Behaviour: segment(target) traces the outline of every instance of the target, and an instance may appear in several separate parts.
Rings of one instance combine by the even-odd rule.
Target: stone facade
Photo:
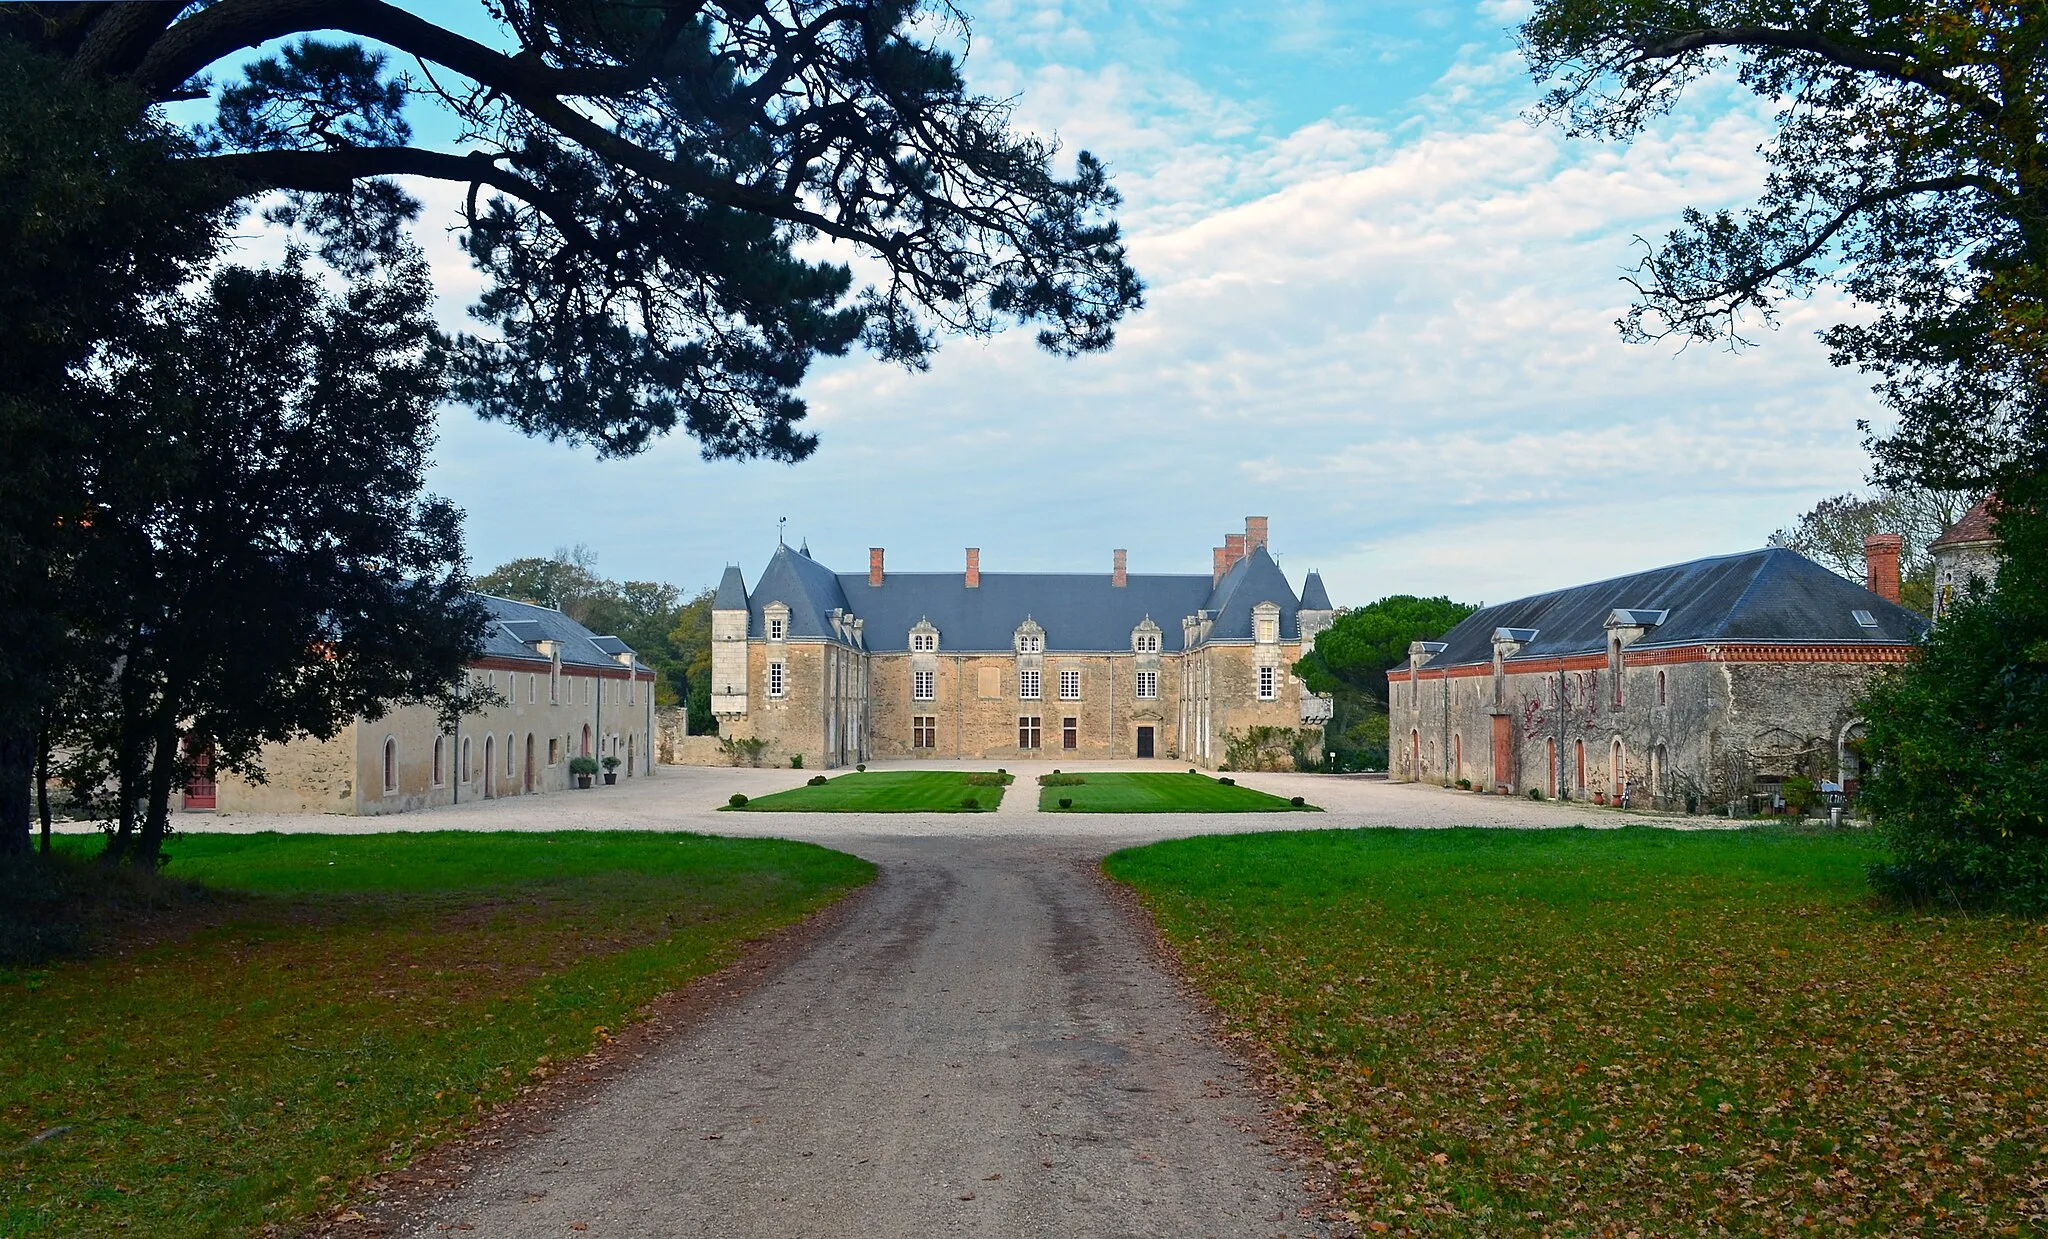
[[[1928,546],[1928,550],[1935,563],[1934,619],[1941,619],[1958,595],[1971,587],[1973,581],[1986,588],[1995,583],[1999,570],[1999,541],[1995,526],[1995,497],[1987,497],[1971,507],[1958,522]]]
[[[1306,691],[1290,670],[1335,614],[1313,574],[1298,598],[1266,550],[1264,519],[1253,518],[1217,552],[1210,575],[1148,576],[1130,575],[1120,550],[1108,575],[982,573],[977,548],[961,574],[889,574],[877,549],[866,576],[832,573],[802,551],[781,546],[751,593],[735,568],[729,568],[714,600],[712,701],[722,736],[763,741],[763,760],[833,767],[879,758],[1069,758],[1076,761],[1160,757],[1213,765],[1221,760],[1228,733],[1257,726],[1319,728],[1330,703]]]
[[[494,690],[501,703],[461,717],[452,729],[443,729],[432,705],[399,704],[377,719],[358,719],[328,741],[305,739],[265,746],[261,784],[224,774],[211,788],[201,783],[172,799],[178,811],[321,812],[362,815],[400,813],[467,800],[557,792],[574,787],[567,763],[574,756],[617,757],[619,778],[644,777],[654,772],[654,674],[615,638],[596,637],[553,610],[487,597],[499,623],[466,673],[474,685]]]
[[[1485,609],[1436,642],[1415,642],[1407,666],[1390,670],[1391,777],[1398,781],[1465,782],[1482,791],[1674,809],[1734,804],[1742,808],[1789,777],[1842,782],[1852,796],[1859,772],[1854,743],[1862,731],[1855,705],[1874,671],[1908,659],[1925,622],[1902,608],[1784,550],[1686,564]]]

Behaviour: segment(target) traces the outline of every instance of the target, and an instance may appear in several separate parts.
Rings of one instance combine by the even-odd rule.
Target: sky
[[[820,363],[802,390],[820,447],[802,464],[708,462],[680,435],[623,462],[532,439],[453,407],[444,413],[429,485],[464,509],[474,568],[581,543],[611,577],[710,585],[731,561],[757,576],[786,516],[788,540],[842,571],[859,570],[877,545],[893,570],[957,571],[964,546],[979,546],[984,570],[1109,571],[1112,548],[1128,548],[1132,572],[1206,572],[1211,548],[1252,513],[1271,517],[1272,547],[1292,581],[1317,568],[1340,607],[1402,592],[1491,602],[1643,568],[1755,547],[1822,496],[1859,488],[1866,465],[1858,419],[1883,420],[1863,377],[1831,368],[1814,333],[1847,313],[1825,297],[1795,306],[1749,351],[1625,344],[1615,330],[1638,237],[1663,235],[1685,208],[1740,204],[1760,186],[1764,119],[1750,100],[1712,85],[1629,146],[1570,139],[1525,117],[1538,92],[1513,47],[1517,2],[972,0],[967,79],[977,92],[1016,99],[1018,123],[1105,159],[1126,202],[1121,219],[1148,298],[1108,354],[1063,360],[1036,349],[1029,330],[947,342],[925,373],[857,357]],[[444,231],[455,201],[446,187],[418,185],[445,319],[456,325],[479,284]]]

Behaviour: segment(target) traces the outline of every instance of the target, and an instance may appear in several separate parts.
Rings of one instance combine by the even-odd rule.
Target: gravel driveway
[[[682,829],[806,838],[870,858],[882,869],[877,884],[768,980],[698,1020],[560,1114],[480,1161],[452,1192],[409,1218],[412,1235],[565,1236],[1260,1236],[1350,1233],[1324,1218],[1280,1144],[1263,1094],[1216,1042],[1204,1017],[1153,957],[1145,935],[1092,870],[1116,846],[1193,833],[1363,825],[1612,825],[1627,820],[1608,812],[1327,776],[1242,775],[1244,783],[1325,806],[1323,815],[1038,815],[1033,777],[1054,763],[1011,766],[1021,777],[998,812],[971,816],[717,813],[733,790],[755,795],[801,783],[809,771],[670,769],[608,789],[493,801],[382,819],[223,816],[186,829]]]

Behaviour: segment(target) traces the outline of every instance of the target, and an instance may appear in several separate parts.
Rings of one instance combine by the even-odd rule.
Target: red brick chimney
[[[965,578],[964,583],[966,588],[978,588],[980,583],[979,552],[978,548],[966,548]]]
[[[1902,536],[1894,533],[1878,533],[1865,539],[1866,583],[1869,590],[1894,603],[1900,601],[1900,565],[1903,543]]]
[[[1127,584],[1127,553],[1125,549],[1115,549],[1113,553],[1113,572],[1112,581],[1113,587],[1124,588]]]
[[[1246,554],[1246,539],[1244,534],[1228,534],[1225,539],[1226,561],[1226,570],[1244,558]]]
[[[1246,521],[1246,552],[1267,547],[1268,541],[1269,519],[1264,516],[1247,516]]]
[[[870,549],[870,558],[868,578],[868,582],[871,587],[878,587],[882,585],[884,577],[884,548],[875,547]]]
[[[1223,547],[1214,547],[1212,551],[1212,584],[1219,581],[1228,569],[1227,550]]]

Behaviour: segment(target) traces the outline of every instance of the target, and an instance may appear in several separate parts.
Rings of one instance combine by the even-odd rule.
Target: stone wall
[[[1137,655],[1049,653],[1042,656],[1040,698],[1028,701],[1019,696],[1019,658],[1012,654],[937,654],[934,700],[913,699],[913,670],[934,656],[872,655],[872,746],[877,758],[956,757],[986,759],[1070,756],[1077,760],[1130,758],[1136,754],[1140,726],[1153,727],[1154,756],[1167,757],[1175,753],[1174,723],[1179,685],[1176,657],[1166,656],[1160,670],[1157,698],[1136,698]],[[1029,752],[1019,747],[1019,717],[1039,718],[1041,747]],[[916,748],[914,720],[918,715],[935,719],[936,742],[929,748]],[[1060,697],[1060,672],[1080,672],[1080,697],[1071,701]],[[1075,748],[1066,750],[1064,721],[1075,719]]]

